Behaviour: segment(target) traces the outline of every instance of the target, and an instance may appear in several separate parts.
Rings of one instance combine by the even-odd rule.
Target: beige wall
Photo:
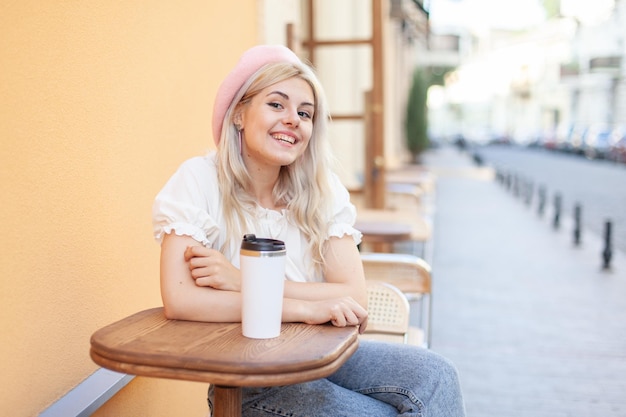
[[[256,2],[252,0],[226,1],[74,1],[0,0],[0,233],[0,359],[0,415],[35,416],[98,368],[89,358],[89,336],[99,327],[142,309],[160,305],[158,278],[158,247],[151,235],[150,213],[153,197],[180,162],[213,146],[210,131],[211,100],[219,82],[243,50],[257,42]],[[98,416],[197,416],[206,414],[205,384],[137,378],[98,412]]]

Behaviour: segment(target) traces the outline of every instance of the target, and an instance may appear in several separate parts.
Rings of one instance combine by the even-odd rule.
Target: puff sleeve
[[[188,235],[204,245],[215,247],[218,241],[220,229],[218,223],[220,217],[219,192],[217,177],[214,161],[210,154],[204,157],[196,157],[188,160],[182,164],[157,195],[153,204],[152,213],[153,235],[160,244],[164,234],[175,233],[179,235]]]
[[[333,174],[331,178],[330,184],[333,191],[334,199],[332,210],[332,217],[329,226],[328,237],[342,237],[345,235],[350,235],[357,245],[361,243],[362,233],[353,227],[356,221],[356,208],[350,201],[350,196],[348,190],[341,182],[337,175]]]

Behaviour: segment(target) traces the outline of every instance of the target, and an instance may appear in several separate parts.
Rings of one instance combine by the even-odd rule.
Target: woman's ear
[[[237,109],[234,114],[232,120],[233,120],[233,124],[236,126],[237,130],[242,130],[243,128],[243,120],[242,113],[241,109]]]

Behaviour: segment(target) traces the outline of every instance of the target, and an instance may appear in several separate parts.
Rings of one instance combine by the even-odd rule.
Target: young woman
[[[312,70],[286,47],[263,45],[247,50],[219,88],[214,105],[213,130],[217,151],[185,161],[156,197],[153,209],[154,234],[161,245],[161,289],[165,313],[168,318],[200,321],[227,322],[241,321],[239,249],[243,235],[247,233],[285,241],[287,258],[282,322],[331,323],[336,326],[366,326],[367,318],[364,276],[357,245],[362,235],[353,228],[356,214],[346,189],[332,171],[332,160],[325,132],[329,116],[322,88]],[[365,417],[406,416],[453,417],[465,415],[456,370],[448,361],[433,352],[408,345],[361,341],[359,349],[340,370],[328,378],[284,387],[250,388],[243,389],[243,416],[344,416]]]

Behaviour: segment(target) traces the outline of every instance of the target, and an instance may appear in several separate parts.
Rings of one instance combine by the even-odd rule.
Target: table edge
[[[288,385],[310,381],[326,377],[338,370],[352,355],[358,348],[360,338],[356,337],[336,358],[320,367],[276,374],[262,373],[253,374],[216,372],[192,369],[174,369],[148,365],[123,362],[107,358],[98,354],[95,350],[90,349],[90,356],[95,363],[105,368],[115,371],[133,375],[200,382],[204,382],[222,386],[253,387]]]

